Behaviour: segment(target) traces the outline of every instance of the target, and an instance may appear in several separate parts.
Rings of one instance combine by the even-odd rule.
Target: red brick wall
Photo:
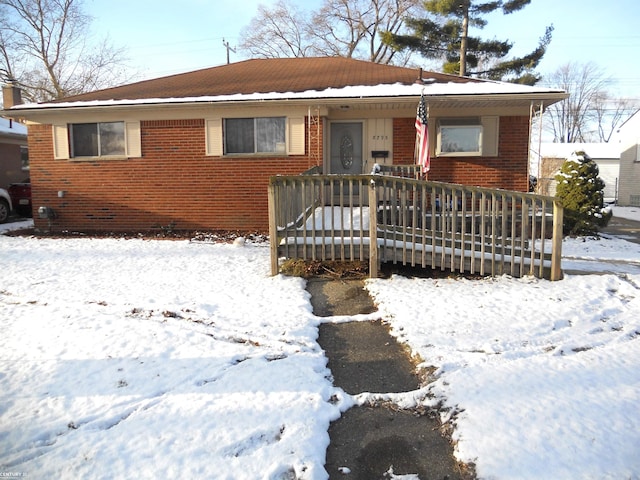
[[[306,147],[313,155],[243,158],[206,157],[205,152],[205,125],[203,119],[141,122],[142,157],[122,160],[77,161],[69,160],[53,160],[51,125],[33,125],[29,127],[29,142],[34,211],[40,206],[51,206],[59,216],[51,223],[52,231],[143,231],[172,226],[176,230],[217,230],[264,231],[268,229],[267,189],[269,176],[280,174],[298,174],[315,164],[317,151],[322,159],[322,132],[311,136],[312,144]],[[501,117],[500,122],[499,156],[483,158],[433,158],[429,180],[527,191],[528,117]],[[396,164],[412,164],[415,138],[414,119],[394,119],[393,159]],[[42,230],[49,229],[49,222],[36,217],[36,227]],[[58,198],[58,191],[65,191],[64,197]]]
[[[414,156],[416,137],[415,118],[395,118],[393,121],[393,164],[402,165],[410,165],[415,163]]]
[[[239,158],[206,157],[205,152],[205,127],[203,119],[141,122],[141,137],[142,157],[122,160],[79,161],[67,160],[53,160],[51,125],[30,125],[29,137],[34,209],[45,204],[56,211],[57,217],[52,223],[52,231],[74,230],[79,231],[144,231],[173,225],[174,230],[217,230],[264,231],[268,229],[267,189],[269,176],[280,174],[297,174],[309,168],[312,158],[306,156]],[[35,218],[36,228],[48,230],[48,221]],[[58,191],[66,191],[64,198],[58,198]],[[312,152],[317,151],[314,143]]]
[[[528,150],[529,118],[524,115],[514,117],[501,117],[499,127],[499,145],[497,157],[431,157],[431,170],[428,176],[429,180],[493,188],[500,188],[518,191],[528,191]],[[394,138],[393,142],[394,164],[410,164],[414,162],[415,131],[413,118],[394,119]]]

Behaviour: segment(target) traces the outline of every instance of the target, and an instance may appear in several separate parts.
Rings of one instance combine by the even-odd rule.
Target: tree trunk
[[[465,3],[464,7],[464,13],[462,21],[461,43],[460,48],[460,62],[459,76],[466,76],[466,64],[467,44],[468,34],[469,12],[469,7]]]

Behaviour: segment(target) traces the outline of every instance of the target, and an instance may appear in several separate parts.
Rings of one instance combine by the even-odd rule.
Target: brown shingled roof
[[[175,98],[277,92],[282,93],[345,87],[350,85],[365,86],[400,83],[405,84],[415,83],[419,79],[420,70],[381,64],[339,57],[319,57],[317,58],[298,58],[254,59],[130,84],[65,98],[61,101],[68,102],[79,101],[128,100],[160,98]],[[474,80],[456,76],[430,72],[424,72],[422,76],[436,82],[456,82],[465,83]]]

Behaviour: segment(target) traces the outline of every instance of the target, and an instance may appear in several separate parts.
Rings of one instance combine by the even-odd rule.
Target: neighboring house
[[[600,178],[605,182],[604,197],[606,202],[614,202],[617,198],[618,187],[620,182],[620,146],[614,143],[541,143],[540,148],[541,161],[538,182],[538,192],[545,195],[555,195],[557,183],[555,177],[560,171],[562,164],[576,152],[585,152],[598,165]]]
[[[625,206],[636,206],[640,207],[640,109],[624,123],[618,130],[612,141],[617,143],[620,153],[620,177],[618,193],[618,205]]]
[[[319,165],[325,173],[368,174],[375,164],[413,164],[414,160],[416,108],[422,93],[428,105],[432,160],[428,180],[528,191],[528,153],[531,104],[548,106],[567,97],[565,91],[474,79],[336,57],[250,60],[122,86],[47,103],[15,106],[3,113],[28,120],[34,212],[41,206],[54,210],[55,219],[35,218],[37,229],[96,231],[135,231],[168,227],[178,230],[266,230],[268,225],[267,187],[270,176],[281,174],[295,175]]]
[[[574,152],[584,151],[588,155],[598,164],[601,178],[606,182],[604,196],[606,202],[613,202],[621,206],[640,206],[640,110],[623,123],[607,143],[540,143],[540,162],[538,180],[538,192],[547,195],[554,195],[556,186],[555,176],[560,170],[562,164]]]
[[[29,170],[27,140],[27,127],[15,121],[4,118],[0,118],[0,188],[7,188],[9,184],[13,183],[22,182],[29,177]]]

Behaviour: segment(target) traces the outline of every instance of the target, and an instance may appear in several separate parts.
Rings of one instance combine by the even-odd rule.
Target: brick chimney
[[[23,104],[22,99],[21,90],[16,81],[10,79],[2,86],[3,102],[3,108],[6,110],[13,106]]]

